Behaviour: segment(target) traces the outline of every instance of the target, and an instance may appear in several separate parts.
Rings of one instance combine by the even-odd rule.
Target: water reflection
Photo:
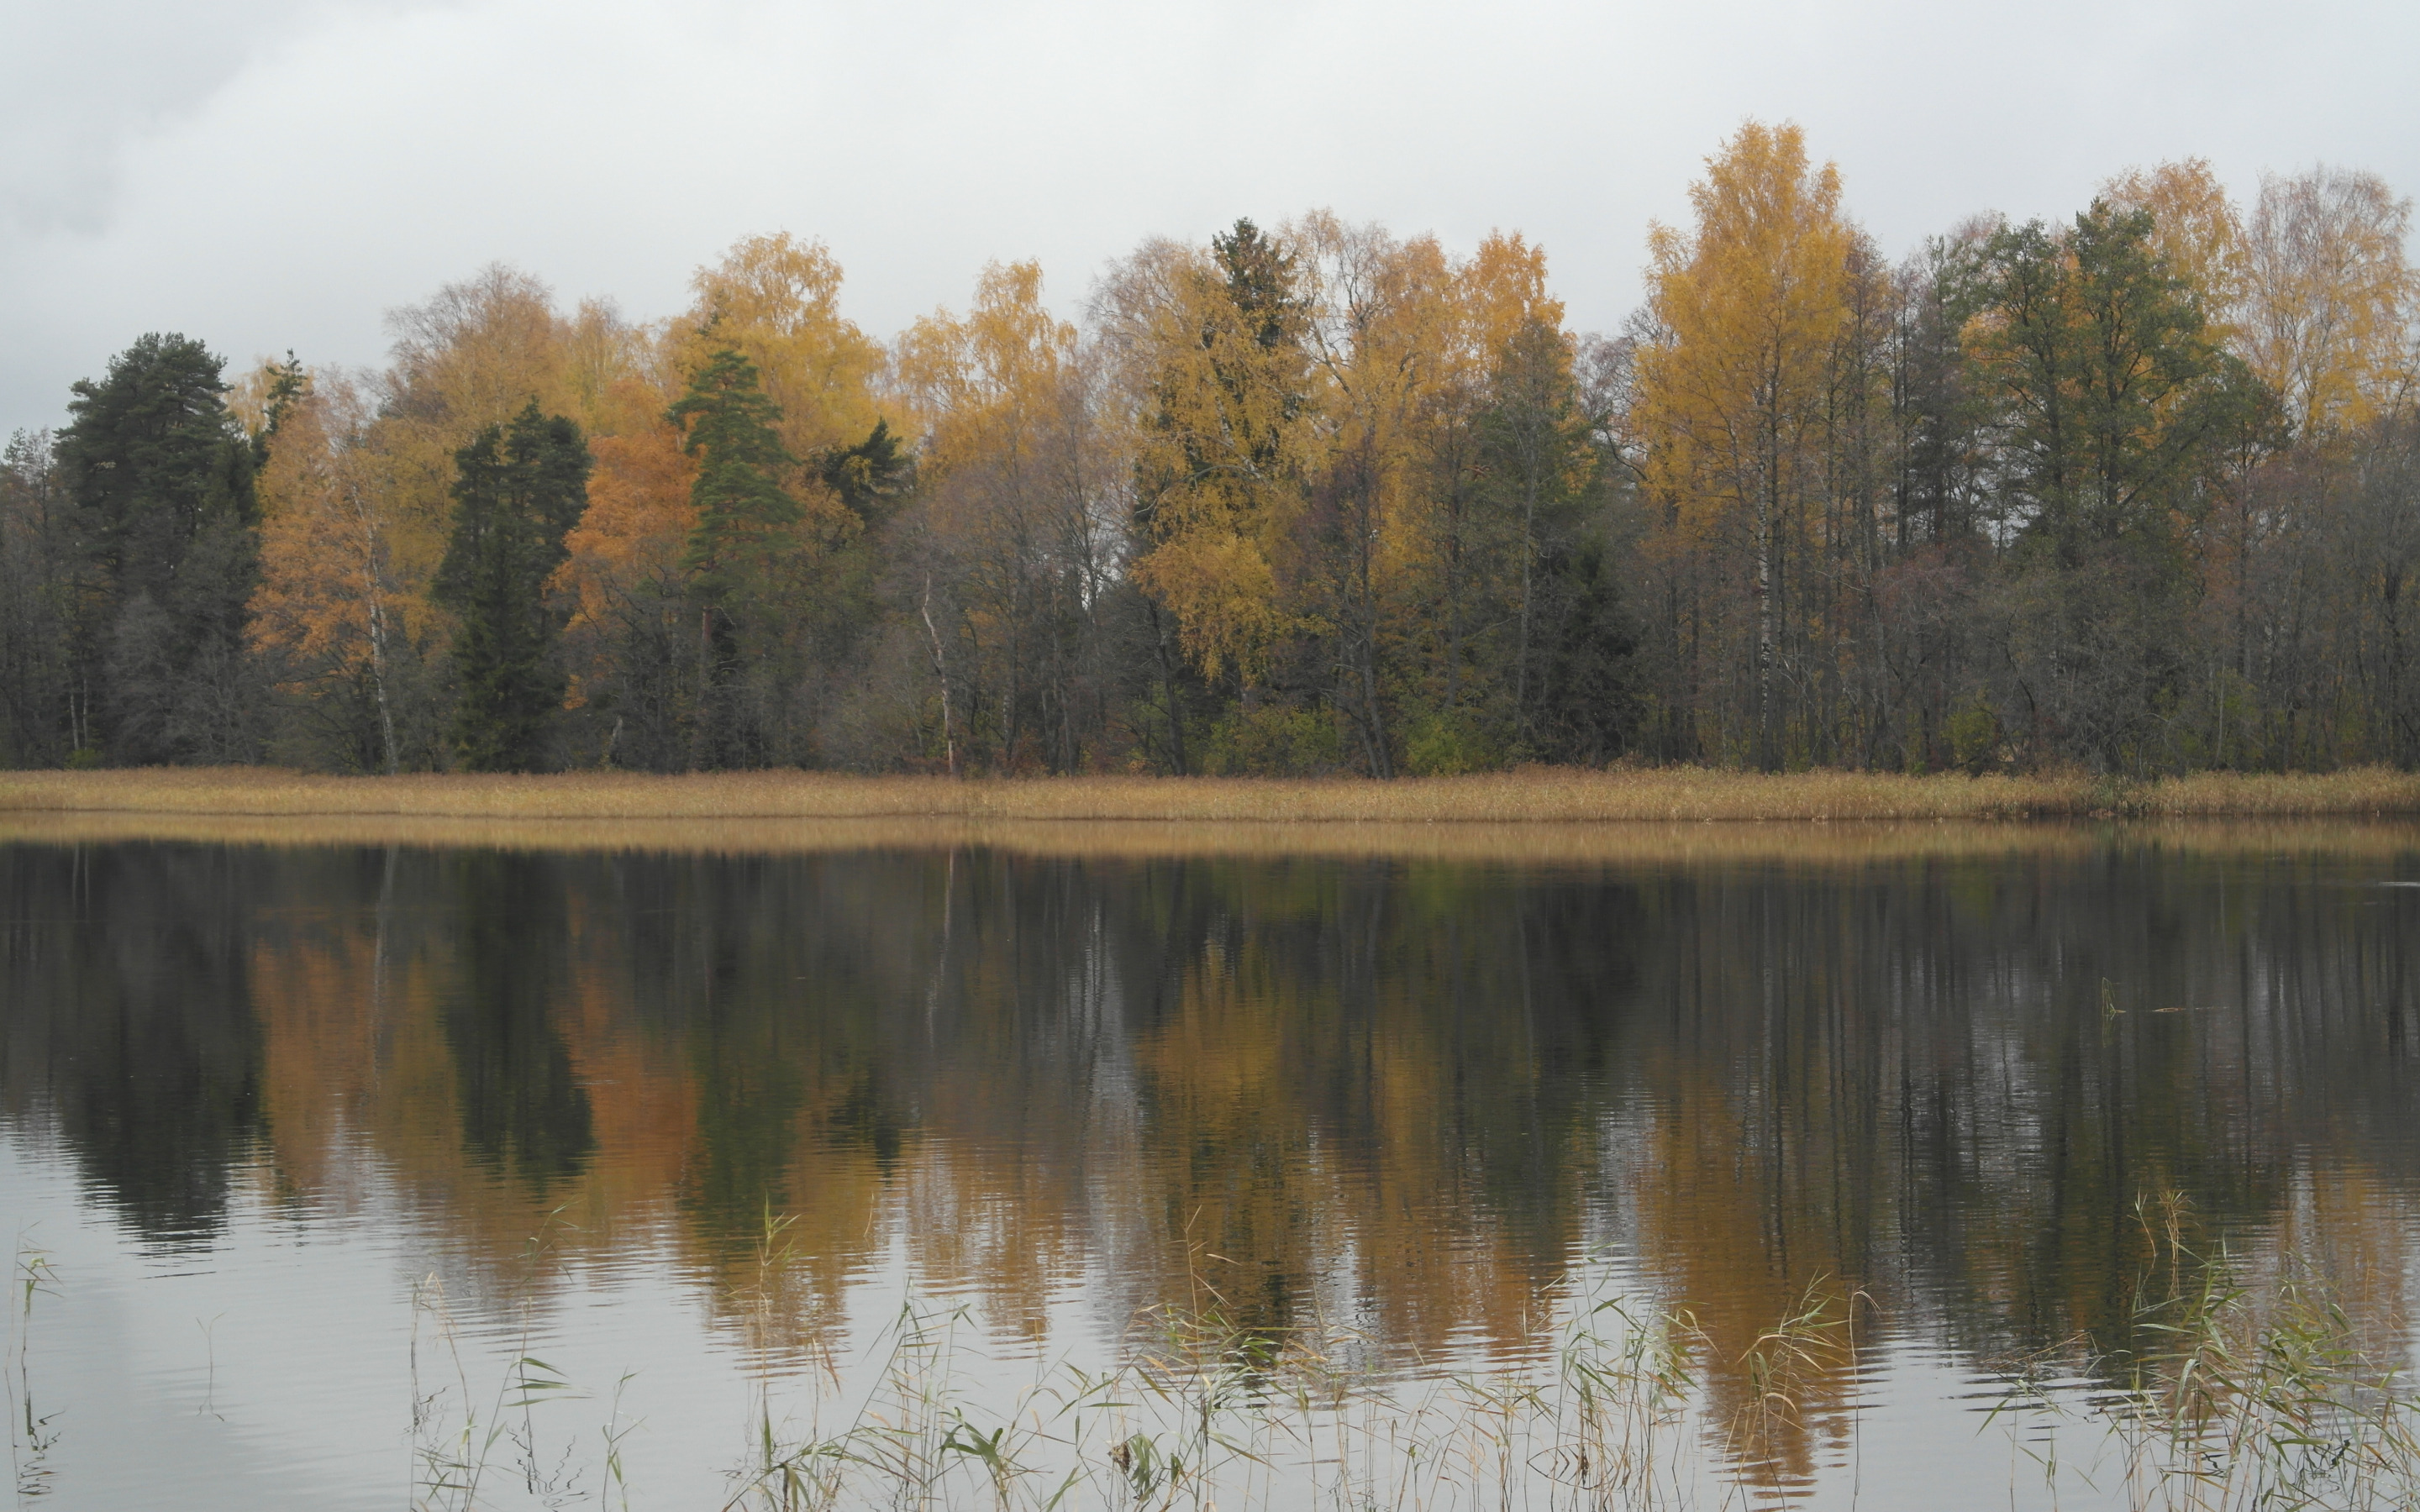
[[[610,1267],[643,1232],[733,1294],[776,1213],[799,1259],[784,1310],[807,1330],[895,1245],[921,1286],[976,1298],[994,1327],[1041,1336],[1056,1288],[1088,1279],[1100,1318],[1214,1297],[1245,1327],[1347,1326],[1392,1359],[1531,1348],[1542,1293],[1579,1253],[1613,1251],[1705,1328],[1718,1396],[1751,1390],[1733,1364],[1820,1279],[1869,1295],[1888,1332],[1978,1361],[2130,1338],[2139,1281],[2179,1212],[2264,1263],[2316,1263],[2381,1334],[2403,1328],[2420,1140],[2420,838],[2374,830],[2359,853],[2064,830],[2045,840],[1807,862],[1775,856],[1539,865],[1329,856],[1058,856],[986,847],[720,856],[388,846],[15,843],[0,847],[0,1119],[66,1151],[85,1187],[149,1244],[206,1243],[238,1165],[257,1159],[299,1214],[344,1214],[373,1170],[410,1193],[411,1220],[474,1267],[519,1275],[528,1236],[560,1211],[562,1251]],[[1807,1436],[1778,1454],[1789,1475],[1843,1426],[1851,1362],[1808,1386]]]
[[[254,911],[268,879],[258,854],[204,848],[127,845],[87,851],[0,847],[1,951],[0,1081],[12,1124],[33,1114],[53,1124],[89,1185],[117,1206],[139,1233],[162,1245],[204,1242],[224,1215],[230,1172],[259,1133],[261,1030],[249,975]]]
[[[540,1193],[579,1171],[593,1149],[589,1096],[575,1081],[566,1046],[552,1019],[570,977],[564,911],[568,902],[564,883],[544,859],[524,855],[473,852],[444,856],[438,888],[459,920],[450,978],[438,993],[439,1011],[452,1061],[465,1148],[489,1165],[513,1174]]]

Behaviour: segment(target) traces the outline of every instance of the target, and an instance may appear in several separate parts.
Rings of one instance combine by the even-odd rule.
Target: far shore
[[[2420,815],[2420,774],[2368,767],[2323,774],[2202,774],[2134,783],[2079,774],[1966,777],[1821,771],[1771,775],[1692,767],[1586,770],[1553,768],[1399,780],[1103,777],[952,779],[935,777],[862,777],[788,771],[661,776],[639,774],[324,776],[259,767],[0,772],[0,816],[89,814],[550,821],[945,820],[1029,823],[1475,824],[1556,825],[1628,822],[2002,821],[2069,818],[2344,818]]]

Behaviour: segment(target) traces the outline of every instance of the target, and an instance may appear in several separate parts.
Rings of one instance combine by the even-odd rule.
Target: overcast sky
[[[1319,205],[1466,249],[1494,226],[1543,240],[1576,326],[1612,329],[1636,301],[1648,221],[1679,221],[1700,160],[1744,118],[1795,119],[1843,172],[1852,208],[1894,255],[1976,210],[2060,217],[2124,166],[2198,153],[2244,196],[2262,173],[2326,162],[2379,171],[2402,193],[2420,191],[2420,3],[2047,1],[1996,7],[1892,0],[1855,4],[1377,0],[897,0],[882,5],[719,0],[0,0],[0,429],[59,423],[69,386],[147,330],[197,335],[240,366],[291,347],[308,363],[380,362],[386,312],[499,259],[540,275],[565,301],[603,295],[642,319],[678,309],[690,272],[743,234],[777,229],[825,239],[846,268],[848,313],[883,338],[937,303],[961,304],[985,259],[1041,258],[1054,301],[1072,314],[1100,265],[1152,233],[1197,239],[1243,213],[1272,222]]]

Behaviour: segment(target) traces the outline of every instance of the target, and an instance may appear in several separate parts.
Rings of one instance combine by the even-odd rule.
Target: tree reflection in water
[[[1254,1335],[1345,1329],[1388,1361],[1536,1351],[1551,1289],[1581,1254],[1611,1253],[1639,1287],[1695,1314],[1719,1409],[1753,1405],[1757,1349],[1818,1283],[1872,1300],[1861,1328],[1994,1361],[2082,1340],[2098,1352],[2140,1346],[2137,1285],[2163,1252],[2155,1195],[2257,1266],[2298,1256],[2333,1278],[2364,1329],[2400,1334],[2420,1148],[2420,842],[2343,856],[2259,843],[2006,831],[2007,842],[1857,860],[1510,864],[1325,856],[1050,856],[973,848],[721,856],[140,844],[0,846],[0,1118],[54,1131],[91,1190],[148,1242],[206,1242],[237,1166],[256,1160],[320,1212],[348,1211],[372,1162],[411,1193],[413,1221],[501,1273],[549,1211],[566,1212],[557,1252],[601,1262],[643,1230],[722,1279],[728,1326],[764,1300],[752,1259],[769,1214],[788,1218],[781,1316],[803,1346],[855,1277],[898,1244],[921,1286],[971,1297],[994,1328],[1040,1337],[1056,1290],[1081,1280],[1105,1327],[1149,1307],[1202,1309]],[[1775,1477],[1802,1477],[1856,1392],[1847,1351],[1811,1346],[1799,1365],[1806,1411],[1767,1446]]]

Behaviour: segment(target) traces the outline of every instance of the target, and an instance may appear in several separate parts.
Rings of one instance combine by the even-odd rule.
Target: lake
[[[1941,1507],[1947,1486],[1993,1506],[2131,1506],[2149,1495],[2125,1394],[2226,1287],[2245,1330],[2315,1318],[2367,1364],[2408,1362],[2420,1254],[2420,828],[2406,825],[1724,826],[1207,833],[1118,828],[787,836],[774,824],[628,845],[611,831],[141,839],[24,829],[0,841],[0,1219],[14,1248],[7,1362],[18,1500],[45,1507],[716,1506],[837,1485],[842,1501],[1071,1505],[1560,1504]]]

